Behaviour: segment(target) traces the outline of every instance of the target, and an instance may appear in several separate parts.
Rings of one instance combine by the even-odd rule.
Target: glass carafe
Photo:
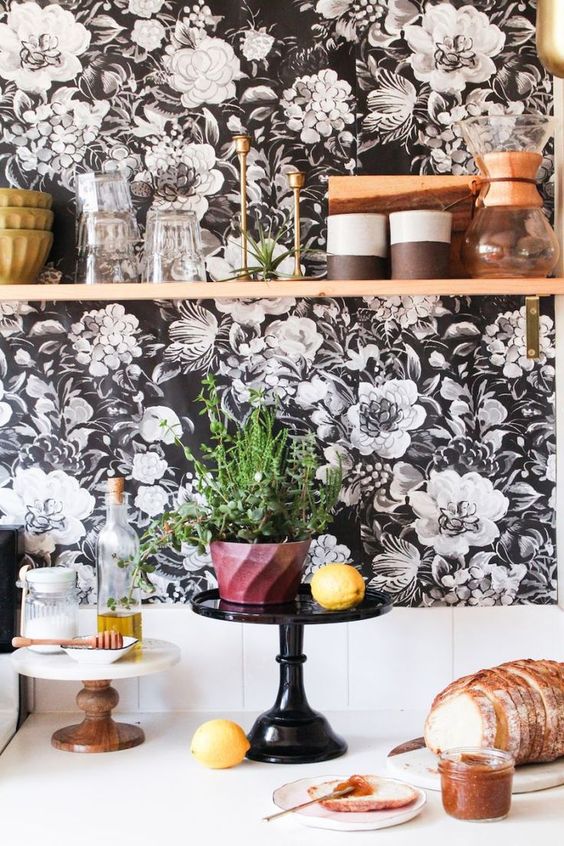
[[[126,636],[142,639],[141,604],[140,590],[133,584],[131,563],[139,551],[139,542],[137,534],[128,521],[128,496],[123,489],[123,479],[116,478],[108,480],[108,492],[106,496],[106,522],[99,533],[97,545],[97,587],[98,631],[115,630]]]
[[[476,212],[463,241],[461,257],[466,270],[471,277],[501,278],[506,277],[546,277],[554,268],[559,258],[559,243],[543,210],[543,200],[537,189],[536,178],[542,162],[542,151],[552,131],[552,121],[549,117],[532,115],[494,115],[470,118],[461,122],[461,130],[468,147],[474,157],[483,181],[476,203]]]

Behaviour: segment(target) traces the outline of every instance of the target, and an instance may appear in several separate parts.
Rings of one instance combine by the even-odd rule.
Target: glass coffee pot
[[[543,200],[538,191],[536,177],[542,162],[542,151],[552,132],[552,121],[549,117],[533,115],[492,115],[466,119],[460,123],[462,134],[480,170],[480,190],[477,198],[475,215],[464,237],[461,255],[464,266],[471,277],[503,278],[512,277],[547,277],[554,268],[559,258],[559,243],[543,210]]]

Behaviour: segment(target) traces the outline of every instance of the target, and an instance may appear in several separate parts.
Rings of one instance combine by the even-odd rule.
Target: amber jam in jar
[[[512,785],[514,770],[514,760],[509,753],[491,748],[457,748],[442,753],[439,758],[439,767],[443,806],[447,814],[459,820],[474,821],[494,821],[503,819],[508,815],[511,805]]]

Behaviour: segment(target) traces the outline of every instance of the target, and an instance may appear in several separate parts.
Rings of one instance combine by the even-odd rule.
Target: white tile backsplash
[[[564,659],[564,611],[556,606],[522,606],[511,608],[441,608],[419,609],[397,608],[382,618],[354,623],[312,626],[305,630],[304,651],[308,659],[304,667],[306,691],[312,707],[323,710],[427,709],[434,695],[456,676],[518,657]],[[172,640],[182,648],[182,661],[171,670],[153,676],[115,683],[121,698],[119,711],[200,711],[265,710],[273,704],[278,686],[278,631],[277,626],[243,625],[207,619],[197,616],[186,606],[152,606],[145,608],[143,623],[145,636]],[[75,699],[79,684],[35,680],[35,711],[76,710]],[[93,608],[81,610],[81,634],[95,629]]]
[[[399,708],[413,709],[426,708],[435,694],[450,682],[452,675],[452,640],[453,612],[447,608],[412,609],[398,607],[384,617],[349,624],[349,707],[356,709],[376,709]]]

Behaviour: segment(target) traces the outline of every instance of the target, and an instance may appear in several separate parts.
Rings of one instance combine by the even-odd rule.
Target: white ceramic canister
[[[376,213],[331,214],[328,218],[327,251],[328,279],[369,279],[383,279],[387,277],[388,269],[388,222],[387,215]]]
[[[55,638],[68,639],[76,637],[78,633],[78,615],[79,599],[76,587],[76,572],[69,568],[55,566],[28,570],[21,575],[21,585],[24,592],[22,600],[22,635],[31,638]],[[29,648],[37,652],[52,653],[62,651],[56,646],[33,646]]]
[[[452,214],[446,211],[424,210],[413,210],[390,213],[391,274],[392,279],[415,279],[420,278],[431,279],[448,278],[449,274],[451,236],[452,228]]]

